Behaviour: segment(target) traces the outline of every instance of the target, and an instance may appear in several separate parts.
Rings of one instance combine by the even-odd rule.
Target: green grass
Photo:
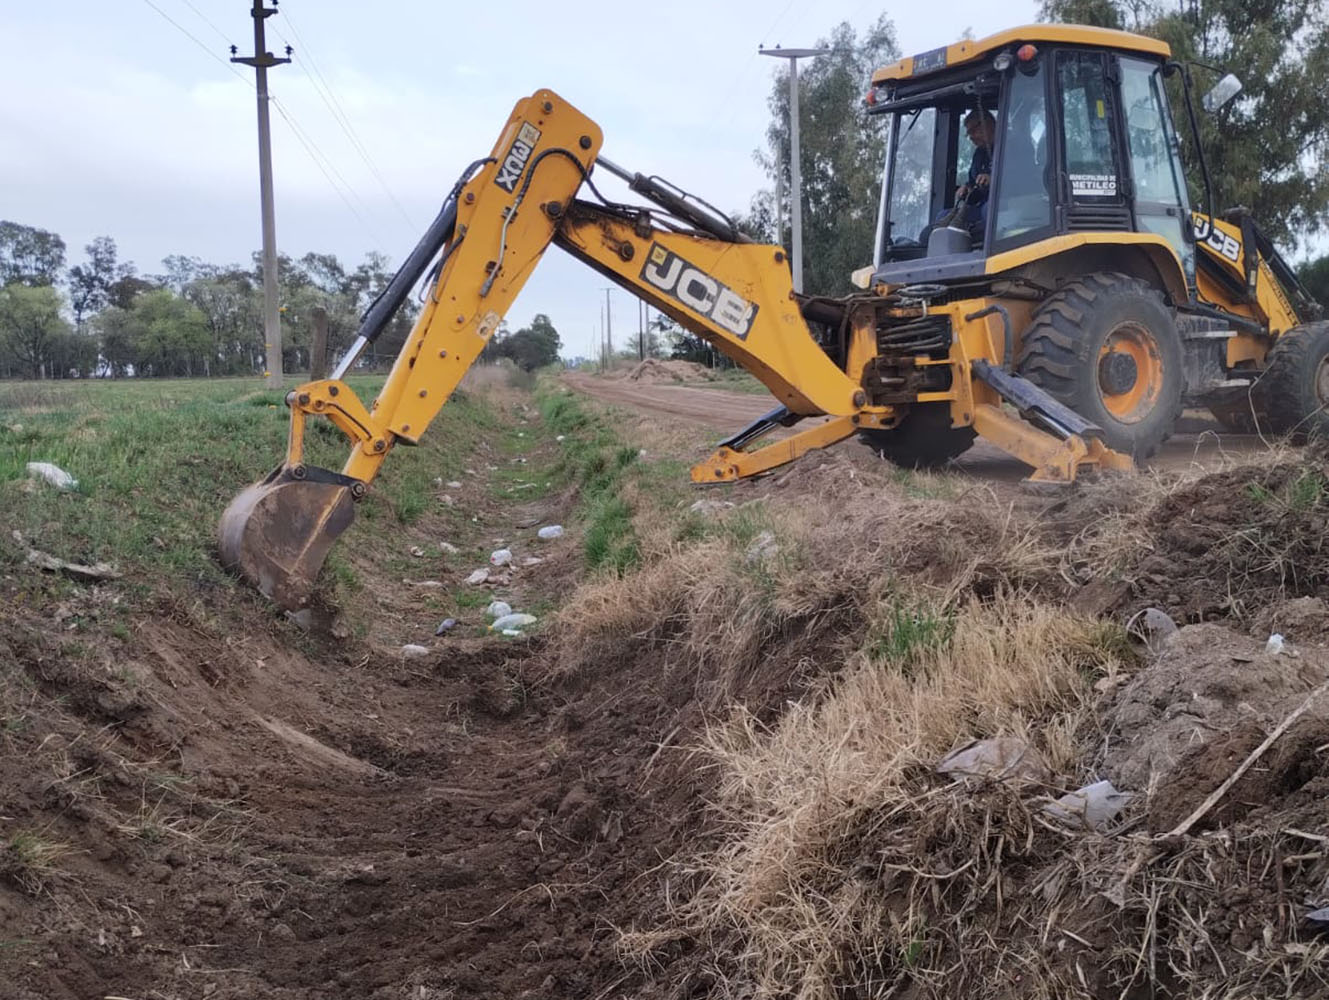
[[[20,562],[27,553],[10,536],[17,529],[27,544],[73,562],[110,562],[126,574],[121,585],[130,590],[162,585],[179,594],[191,588],[231,588],[237,584],[219,568],[215,555],[215,525],[231,497],[279,464],[285,453],[288,419],[282,392],[263,389],[260,379],[135,380],[0,384],[0,564]],[[435,503],[435,477],[456,478],[478,440],[493,429],[498,418],[487,404],[459,392],[440,412],[420,448],[395,448],[367,501],[358,506],[356,530],[392,534],[395,525],[412,524]],[[327,420],[311,419],[306,426],[307,464],[340,470],[350,444]],[[65,493],[27,479],[26,464],[35,461],[53,462],[79,480],[77,489]],[[381,386],[383,377],[352,377],[348,382],[367,405]],[[354,590],[354,571],[334,553],[328,564],[340,583]]]
[[[889,604],[870,630],[867,647],[868,656],[874,662],[908,668],[920,653],[944,648],[950,644],[955,632],[955,616],[953,611],[922,607],[913,607],[898,601]]]
[[[537,399],[542,417],[549,429],[564,436],[559,463],[552,473],[556,480],[575,485],[579,493],[578,518],[584,522],[584,556],[588,567],[621,574],[637,564],[641,556],[632,521],[634,510],[621,493],[625,482],[642,467],[637,449],[622,443],[606,418],[590,411],[579,398],[543,383],[537,390]]]

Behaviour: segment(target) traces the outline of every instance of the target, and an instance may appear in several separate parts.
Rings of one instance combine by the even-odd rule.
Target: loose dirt
[[[1005,952],[954,964],[946,942],[986,934],[1081,998],[1162,996],[1185,975],[1246,974],[1249,948],[1309,947],[1297,924],[1324,884],[1329,704],[1307,714],[1228,795],[1182,843],[1153,842],[1209,794],[1329,672],[1329,578],[1320,566],[1324,491],[1295,464],[1221,473],[1153,494],[1148,477],[1050,500],[981,481],[981,455],[954,477],[896,477],[864,449],[844,448],[732,491],[718,527],[700,514],[645,528],[651,559],[635,576],[585,578],[571,492],[529,501],[513,489],[496,500],[486,475],[517,458],[484,447],[452,498],[476,519],[453,519],[450,539],[470,551],[501,539],[526,554],[538,523],[564,521],[570,531],[512,580],[523,605],[567,608],[554,628],[532,639],[458,634],[436,639],[419,583],[435,575],[454,588],[472,564],[432,554],[406,572],[378,551],[353,556],[375,631],[359,635],[332,610],[306,634],[246,594],[157,595],[136,606],[124,637],[89,644],[75,626],[109,617],[125,595],[116,585],[88,585],[69,599],[33,570],[0,579],[0,781],[4,830],[29,832],[0,849],[0,994],[22,1000],[119,997],[419,1000],[751,996],[750,944],[735,927],[700,927],[677,916],[708,878],[695,860],[736,834],[712,807],[722,794],[716,755],[701,751],[714,724],[748,719],[742,738],[756,744],[789,717],[807,717],[849,664],[880,663],[933,612],[942,635],[958,605],[973,615],[1018,599],[1043,602],[1039,628],[1058,634],[1087,590],[1106,621],[1074,677],[1108,658],[1137,667],[1102,678],[1099,732],[1061,731],[1034,717],[1024,735],[1061,748],[1061,782],[1107,775],[1140,798],[1115,835],[1073,837],[1038,820],[1041,799],[948,786],[923,759],[901,764],[903,797],[890,807],[842,801],[854,813],[817,867],[785,857],[798,898],[871,914],[878,924],[845,931],[905,934],[903,949],[828,955],[836,996],[956,997],[1041,997],[1037,974],[1010,975]],[[643,445],[680,457],[703,446],[678,420],[729,431],[769,408],[766,399],[716,391],[569,376],[569,384],[645,416]],[[1122,624],[1142,606],[1162,606],[1184,626],[1155,660],[1128,650]],[[1158,978],[1121,980],[1163,921]],[[775,508],[796,526],[774,553],[753,547]],[[1029,619],[1017,618],[1000,657],[1030,640]],[[1204,911],[1207,937],[1186,937],[1181,914]],[[978,698],[938,717],[981,717],[990,706]],[[438,541],[428,518],[397,547]],[[912,975],[921,963],[957,968],[951,979]],[[831,776],[778,771],[778,788]],[[403,660],[399,644],[424,639],[429,656]],[[1275,626],[1289,638],[1284,654],[1263,651]],[[1164,875],[1181,908],[1160,901]]]

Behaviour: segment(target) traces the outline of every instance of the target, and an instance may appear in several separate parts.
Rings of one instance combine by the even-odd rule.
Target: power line
[[[307,62],[314,74],[310,79],[330,113],[408,226],[414,226],[412,219],[388,185],[384,177],[361,140],[343,106],[318,64],[311,50],[287,11],[286,19]]]
[[[291,128],[293,133],[338,196],[377,246],[382,247],[386,245],[348,198],[345,192],[349,192],[352,197],[360,200],[354,189],[337,170],[335,165],[299,125],[277,97],[271,95],[270,100],[281,116]],[[333,173],[340,181],[340,185],[333,178]]]
[[[224,41],[228,45],[233,44],[233,39],[224,32],[201,11],[189,0],[181,0],[188,7]]]
[[[326,158],[295,120],[293,116],[274,95],[270,95],[270,101],[291,128],[292,132],[343,203],[364,229],[374,243],[380,247],[385,245],[338,185],[323,162]],[[256,85],[187,29],[165,12],[152,0],[143,0],[148,6],[244,83],[251,89],[255,89]],[[343,180],[346,190],[355,196],[354,190]],[[199,13],[187,0],[183,0],[189,7]],[[227,37],[212,25],[223,38]]]
[[[252,90],[256,85],[246,77],[199,39],[167,14],[151,0],[143,0],[147,5],[204,51],[212,58],[224,66],[228,71],[247,84]]]

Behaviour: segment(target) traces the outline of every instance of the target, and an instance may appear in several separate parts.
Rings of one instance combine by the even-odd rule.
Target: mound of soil
[[[710,381],[714,379],[714,373],[705,366],[697,363],[679,360],[666,360],[647,358],[630,370],[626,376],[629,380],[656,383]]]
[[[1264,643],[1217,624],[1185,626],[1165,642],[1160,654],[1120,692],[1103,719],[1111,741],[1102,769],[1118,788],[1146,793],[1150,831],[1158,833],[1169,831],[1225,781],[1280,721],[1302,704],[1307,695],[1329,677],[1329,652],[1317,647],[1288,648],[1282,653],[1266,653]],[[1255,808],[1275,805],[1282,796],[1301,787],[1329,763],[1314,751],[1329,742],[1329,696],[1308,711],[1229,792],[1198,828],[1230,824]]]
[[[1130,596],[1122,605],[1127,610],[1152,605],[1163,608],[1179,621],[1196,622],[1230,618],[1247,622],[1272,604],[1293,597],[1323,597],[1329,594],[1329,548],[1323,543],[1329,528],[1329,478],[1323,463],[1286,462],[1264,469],[1242,468],[1206,476],[1168,496],[1151,513],[1146,523],[1153,536],[1152,550],[1132,566]]]

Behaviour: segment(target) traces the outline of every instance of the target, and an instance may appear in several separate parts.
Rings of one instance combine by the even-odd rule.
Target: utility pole
[[[261,208],[262,222],[265,355],[266,366],[265,383],[269,388],[280,388],[283,383],[281,334],[277,282],[277,265],[267,81],[267,68],[290,62],[291,47],[286,47],[286,58],[278,58],[266,50],[264,23],[266,18],[277,13],[277,0],[271,9],[263,7],[263,0],[254,0],[251,14],[254,21],[254,57],[236,57],[236,46],[231,46],[232,62],[254,67],[256,74]]]
[[[610,299],[610,294],[614,287],[610,286],[605,288],[605,334],[607,363],[612,365],[613,354],[612,339],[612,323]]]
[[[798,58],[812,58],[829,53],[830,49],[825,48],[783,49],[778,45],[770,51],[759,45],[759,54],[789,59],[790,99],[790,166],[791,188],[790,195],[792,279],[794,291],[801,293],[803,289],[802,256],[802,230],[798,87],[797,62]]]
[[[646,327],[645,311],[647,307],[643,300],[638,299],[639,325],[639,361],[645,360],[646,354],[646,339],[645,335]]]

